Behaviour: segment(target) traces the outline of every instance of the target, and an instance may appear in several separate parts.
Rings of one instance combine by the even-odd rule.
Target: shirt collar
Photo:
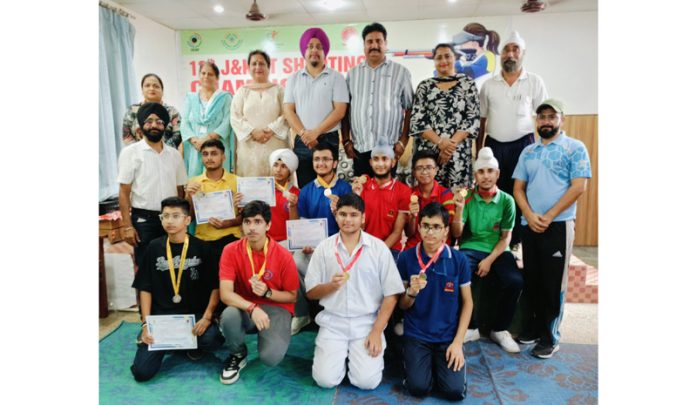
[[[441,188],[442,188],[436,180],[433,180],[433,187],[431,191],[430,198],[436,197],[439,196],[442,191]],[[422,191],[421,191],[419,186],[415,186],[415,193],[418,197],[423,198]]]
[[[445,255],[446,253],[446,258],[450,259],[452,258],[452,254],[450,246],[445,241],[445,248],[443,251],[443,255],[442,253],[436,262],[436,263],[440,261]],[[424,247],[421,240],[420,245],[421,252],[424,257],[429,257],[425,251]]]
[[[213,180],[207,177],[207,175],[206,171],[204,171],[202,180],[201,181],[213,182],[230,181],[232,177],[234,175],[223,168],[223,176],[218,180]]]
[[[365,60],[361,63],[358,66],[364,69],[378,70],[383,67],[387,67],[393,62],[387,58],[385,58],[384,62],[383,62],[379,65],[377,67],[373,68],[368,65],[367,60]]]
[[[516,82],[520,80],[525,80],[529,77],[527,72],[525,68],[523,67],[522,67],[520,75],[516,81]],[[502,75],[502,71],[493,77],[494,80],[499,81],[504,81],[504,79]]]
[[[491,200],[492,203],[496,204],[500,201],[501,195],[501,191],[499,187],[498,190]],[[478,201],[484,203],[486,203],[477,191],[478,187],[477,188],[473,193],[474,194],[473,198]]]
[[[158,152],[153,149],[147,142],[145,138],[143,138],[138,142],[139,146],[140,149],[146,151],[151,151],[154,153],[161,153],[165,151],[165,147],[164,149],[165,144],[163,142],[163,147],[161,152]]]
[[[564,131],[562,130],[561,130],[559,135],[552,141],[546,145],[542,144],[541,139],[543,138],[539,137],[535,143],[535,149],[542,146],[547,146],[547,147],[555,143],[560,145],[561,142],[565,140],[566,136]]]
[[[328,65],[325,64],[324,68],[317,76],[317,78],[325,74],[327,74],[329,73],[329,69]],[[301,70],[300,69],[300,73],[312,78],[311,74],[309,74],[309,73],[306,66]]]
[[[365,238],[365,232],[361,230],[360,233],[360,238],[353,252],[354,253],[359,249],[361,245],[363,245],[369,247],[373,244],[372,243],[369,238]],[[347,249],[342,240],[341,236],[340,231],[336,234],[336,238],[338,239],[338,243],[347,253]]]
[[[337,172],[334,172],[335,174],[331,182],[330,184],[329,182],[329,186],[332,190],[334,188],[338,180],[338,176]],[[316,177],[315,178],[313,181],[313,182],[317,188],[323,188]]]

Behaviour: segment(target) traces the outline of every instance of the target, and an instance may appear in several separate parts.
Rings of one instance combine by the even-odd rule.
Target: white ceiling
[[[339,0],[344,4],[334,11],[329,11],[321,5],[327,0],[257,0],[260,11],[267,16],[266,20],[255,22],[246,20],[245,16],[252,4],[253,0],[111,0],[130,10],[175,30],[228,28],[229,27],[305,25],[377,21],[391,21],[491,16],[521,15],[520,7],[526,0],[457,0],[452,3],[448,0]],[[558,13],[592,11],[597,11],[597,0],[546,0],[547,6],[543,13]],[[212,7],[218,4],[224,6],[224,11],[221,15],[214,12]]]

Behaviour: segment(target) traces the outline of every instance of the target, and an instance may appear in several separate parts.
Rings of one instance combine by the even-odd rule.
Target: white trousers
[[[327,388],[332,388],[340,384],[346,373],[346,357],[348,361],[348,376],[352,385],[365,390],[372,390],[380,384],[384,367],[384,361],[383,357],[386,346],[386,342],[383,332],[381,336],[382,344],[382,350],[377,357],[371,357],[368,352],[365,343],[367,336],[351,340],[337,338],[335,334],[331,333],[325,328],[320,328],[316,341],[312,373],[313,378],[320,387]]]

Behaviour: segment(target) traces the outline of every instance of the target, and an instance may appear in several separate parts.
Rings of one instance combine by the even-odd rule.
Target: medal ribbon
[[[421,243],[419,242],[417,246],[417,251],[416,249],[417,257],[421,269],[418,274],[424,274],[429,266],[437,261],[437,260],[441,254],[445,247],[445,244],[443,243],[427,264],[424,264],[420,253]]]
[[[252,249],[247,238],[246,242],[246,248],[248,256],[251,266],[252,270],[252,274],[256,276],[260,280],[263,275],[265,271],[267,260],[267,255],[269,240],[267,236],[266,239],[263,250],[264,256],[264,261],[260,269],[258,275],[255,271],[255,267],[252,254]]]
[[[166,247],[167,260],[171,279],[173,288],[175,295],[178,295],[185,263],[186,256],[189,244],[189,238],[186,234],[184,241],[184,243],[180,258],[180,262],[178,275],[176,277],[175,274],[173,260],[169,238],[167,238]]]
[[[289,182],[288,181],[287,186],[282,186],[280,183],[276,182],[275,181],[275,185],[277,189],[283,193],[285,193],[285,191],[287,191],[289,184]]]
[[[331,188],[329,183],[325,182],[321,176],[317,176],[317,180],[322,187],[326,189],[330,189]],[[333,182],[333,178],[332,176],[332,180]],[[335,173],[334,176],[335,178]]]
[[[498,191],[497,185],[493,185],[495,186],[489,191],[480,191],[477,186],[477,193],[482,197],[493,197]]]
[[[353,258],[348,265],[349,266],[344,267],[343,263],[340,257],[338,250],[338,242],[340,238],[340,234],[336,239],[335,252],[335,256],[340,267],[343,272],[346,273],[352,268],[360,256],[364,247],[364,243],[363,245],[361,245],[360,249],[356,252]]]

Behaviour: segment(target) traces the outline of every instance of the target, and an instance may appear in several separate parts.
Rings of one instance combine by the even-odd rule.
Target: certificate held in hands
[[[290,220],[286,221],[286,225],[288,241],[288,250],[302,250],[305,246],[316,247],[320,242],[328,237],[328,224],[326,218],[317,218],[315,219],[308,219]]]
[[[241,208],[251,201],[258,200],[266,202],[270,207],[275,207],[276,203],[275,196],[275,179],[272,177],[237,177],[237,192],[242,194],[244,196],[239,204]]]
[[[203,224],[208,223],[210,218],[216,218],[220,220],[235,219],[235,213],[232,189],[205,193],[197,193],[193,195],[192,199],[194,207],[197,224]]]
[[[193,329],[195,325],[195,316],[192,314],[183,314],[181,315],[155,315],[147,316],[146,320],[149,334],[153,337],[154,343],[148,346],[148,351],[168,350],[197,349],[197,337],[193,334]]]

